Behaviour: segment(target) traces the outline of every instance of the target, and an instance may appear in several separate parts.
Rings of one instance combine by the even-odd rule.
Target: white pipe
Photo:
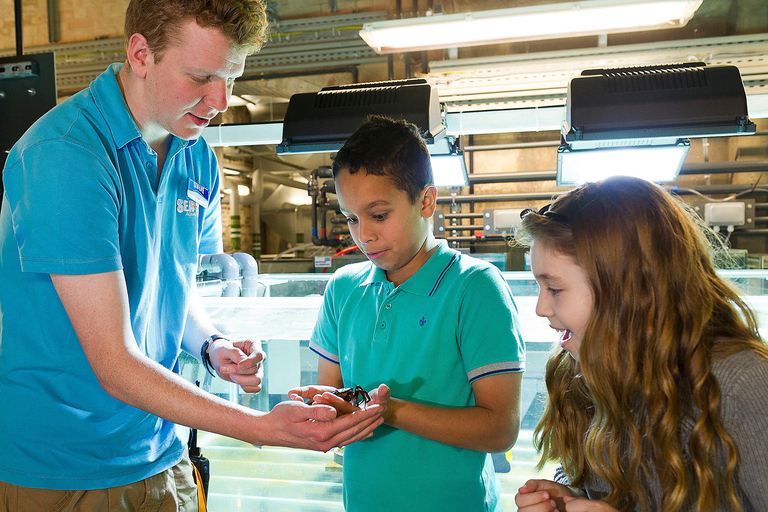
[[[263,171],[259,169],[254,169],[252,176],[251,194],[249,196],[253,201],[251,205],[253,244],[251,249],[254,255],[261,257],[261,243],[260,220],[260,204],[264,194],[263,177]]]
[[[225,181],[226,188],[231,190],[230,199],[230,216],[240,215],[240,197],[238,187],[238,183],[234,181],[227,178]]]
[[[307,191],[308,183],[298,181],[273,175],[268,173],[263,173],[263,180],[268,181],[290,187],[299,189],[300,190]]]
[[[257,296],[258,271],[258,265],[255,259],[250,254],[241,252],[235,252],[232,256],[238,264],[242,275],[241,288],[241,296],[246,297],[253,297]]]
[[[222,297],[236,297],[240,295],[240,267],[235,259],[230,255],[223,253],[209,255],[199,255],[198,272],[205,270],[211,271],[220,274],[223,285],[222,288]]]

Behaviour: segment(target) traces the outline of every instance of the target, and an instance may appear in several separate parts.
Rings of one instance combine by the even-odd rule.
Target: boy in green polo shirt
[[[344,504],[347,512],[367,512],[404,510],[499,511],[499,485],[489,453],[507,451],[516,441],[520,423],[520,399],[524,352],[515,305],[507,284],[494,266],[455,251],[433,237],[431,223],[437,198],[428,151],[415,125],[373,115],[346,143],[334,159],[333,172],[340,209],[347,218],[353,240],[370,261],[348,265],[336,271],[328,285],[309,347],[319,356],[318,385],[292,389],[294,399],[313,399],[347,412],[356,409],[328,391],[359,385],[371,392],[372,400],[385,406],[385,424],[374,431],[374,436],[344,448]]]

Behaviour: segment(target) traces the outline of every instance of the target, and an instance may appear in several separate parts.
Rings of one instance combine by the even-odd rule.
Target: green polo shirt
[[[369,262],[348,265],[335,272],[326,289],[323,303],[309,347],[323,358],[340,365],[344,386],[360,385],[369,391],[383,382],[390,387],[392,396],[410,401],[444,407],[468,407],[476,404],[470,383],[490,374],[524,371],[524,350],[516,308],[510,290],[497,268],[451,249],[440,240],[437,250],[411,278],[397,287],[386,279],[385,272]],[[344,502],[347,512],[363,511],[422,510],[459,511],[498,510],[499,486],[489,454],[449,446],[384,425],[376,430],[371,438],[346,447],[344,455]]]

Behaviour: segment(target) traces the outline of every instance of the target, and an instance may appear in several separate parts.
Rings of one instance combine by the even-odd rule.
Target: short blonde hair
[[[132,35],[138,33],[145,37],[156,61],[160,61],[180,26],[188,20],[193,20],[203,28],[213,27],[219,28],[231,41],[234,48],[246,50],[248,54],[257,52],[268,38],[268,24],[265,5],[261,0],[131,0],[126,11],[124,30],[126,48]]]

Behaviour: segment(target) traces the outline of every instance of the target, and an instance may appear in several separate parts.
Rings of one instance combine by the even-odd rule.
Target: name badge
[[[189,177],[188,179],[187,196],[196,203],[203,208],[207,208],[209,204],[210,195],[210,191]]]

